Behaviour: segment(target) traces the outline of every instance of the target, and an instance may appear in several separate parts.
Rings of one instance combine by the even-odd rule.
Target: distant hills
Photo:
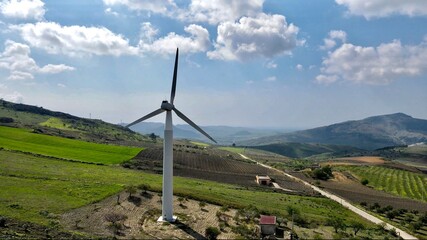
[[[417,119],[402,113],[385,115],[370,117],[362,120],[352,121],[348,121],[327,126],[300,131],[275,135],[246,141],[238,142],[242,145],[268,145],[288,142],[311,143],[341,145],[345,145],[363,149],[371,150],[390,146],[407,145],[422,142],[427,142],[427,120]]]
[[[289,130],[271,129],[265,129],[251,128],[241,127],[219,126],[201,126],[205,131],[221,144],[227,145],[231,145],[232,143],[252,140],[257,138],[270,136],[282,133],[289,132]],[[174,138],[181,139],[189,139],[201,141],[209,141],[206,137],[202,135],[187,124],[179,124],[174,126]],[[163,137],[164,125],[163,123],[147,122],[142,122],[138,124],[131,127],[132,130],[143,134],[149,134],[153,133],[159,136]]]
[[[286,132],[286,130],[220,126],[203,126],[203,129],[216,139],[221,144],[228,145],[235,143],[240,146],[255,146],[260,149],[268,150],[292,157],[302,157],[331,152],[346,152],[357,151],[362,149],[371,150],[392,146],[407,145],[423,142],[427,142],[427,120],[414,118],[402,113],[393,114],[370,117],[362,120],[348,121],[327,126],[292,132]],[[122,126],[104,122],[100,120],[81,118],[65,113],[52,111],[40,107],[23,104],[16,104],[0,99],[0,125],[10,126],[33,129],[34,132],[98,142],[134,145],[141,141],[151,141],[148,137],[137,133],[148,134],[154,133],[159,136],[163,136],[164,123],[143,122],[132,127],[132,131]],[[174,138],[189,139],[200,141],[207,140],[188,125],[175,125],[174,130]]]

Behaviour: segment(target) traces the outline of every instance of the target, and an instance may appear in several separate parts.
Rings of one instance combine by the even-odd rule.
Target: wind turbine
[[[166,117],[164,133],[163,163],[163,173],[162,202],[162,216],[159,217],[158,221],[174,222],[176,218],[173,214],[173,135],[172,114],[172,110],[183,120],[211,140],[216,143],[216,141],[181,112],[173,105],[175,96],[177,75],[178,59],[179,51],[177,47],[175,62],[170,102],[166,100],[162,101],[160,108],[129,124],[125,127],[129,127],[155,116],[166,111]]]

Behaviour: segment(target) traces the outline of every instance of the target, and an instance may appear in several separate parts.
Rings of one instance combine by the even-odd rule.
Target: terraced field
[[[143,149],[141,148],[112,145],[103,144],[99,144],[64,138],[33,133],[29,130],[0,126],[0,147],[7,149],[27,152],[71,160],[103,164],[118,164],[135,156]]]
[[[427,201],[427,175],[423,174],[419,174],[407,171],[383,167],[377,166],[349,166],[345,167],[360,179],[366,179],[370,182],[368,185],[373,187],[376,189],[385,191],[399,196],[423,201]]]

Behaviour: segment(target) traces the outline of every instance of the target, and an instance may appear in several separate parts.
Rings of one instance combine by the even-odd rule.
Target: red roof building
[[[261,230],[261,234],[262,236],[275,235],[276,227],[276,216],[272,216],[262,215],[261,214],[259,222]]]

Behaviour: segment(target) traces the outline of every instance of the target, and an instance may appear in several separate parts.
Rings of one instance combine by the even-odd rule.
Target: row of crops
[[[374,166],[353,166],[347,168],[362,180],[366,179],[369,183],[367,184],[379,190],[381,190],[404,197],[410,198],[423,201],[427,201],[427,176],[425,175],[402,170],[382,167]]]

